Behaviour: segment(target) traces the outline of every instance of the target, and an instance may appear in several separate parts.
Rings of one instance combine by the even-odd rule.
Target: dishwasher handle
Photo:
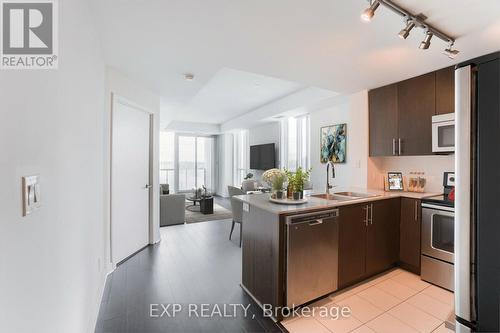
[[[334,210],[329,210],[321,212],[316,212],[294,215],[286,217],[286,223],[289,225],[293,225],[304,224],[306,223],[312,226],[317,225],[323,224],[327,219],[336,218],[339,216],[339,209],[332,209]]]
[[[318,219],[314,221],[310,221],[309,223],[309,226],[313,226],[323,224],[323,219]]]

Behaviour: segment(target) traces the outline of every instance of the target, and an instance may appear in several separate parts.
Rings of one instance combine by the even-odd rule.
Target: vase
[[[284,199],[285,197],[284,192],[281,190],[279,190],[275,192],[276,196],[276,199]]]
[[[301,198],[301,192],[293,192],[293,200],[300,200]]]

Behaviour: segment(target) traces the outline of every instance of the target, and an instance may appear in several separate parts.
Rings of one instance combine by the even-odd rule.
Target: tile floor
[[[311,317],[297,317],[287,319],[281,323],[291,333],[344,333],[348,332],[359,333],[411,333],[418,332],[449,333],[453,332],[445,327],[444,322],[453,310],[453,293],[420,280],[419,276],[400,269],[395,269],[347,289],[333,294],[311,305],[311,307],[320,306],[335,307],[349,307],[351,311],[351,317],[337,319],[326,317],[321,317],[317,314]]]

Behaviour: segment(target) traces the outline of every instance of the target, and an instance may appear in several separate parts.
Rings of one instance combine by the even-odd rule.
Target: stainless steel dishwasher
[[[287,232],[286,302],[287,307],[298,306],[334,291],[338,288],[338,238],[339,228],[338,224],[339,210],[333,209],[325,211],[295,215],[286,218]]]

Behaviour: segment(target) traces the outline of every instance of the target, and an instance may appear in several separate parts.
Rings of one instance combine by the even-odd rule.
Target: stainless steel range
[[[454,182],[454,173],[448,172],[444,174],[444,195],[422,199],[422,227],[421,250],[421,278],[431,283],[453,291],[454,287],[454,223],[455,219],[453,194]]]

